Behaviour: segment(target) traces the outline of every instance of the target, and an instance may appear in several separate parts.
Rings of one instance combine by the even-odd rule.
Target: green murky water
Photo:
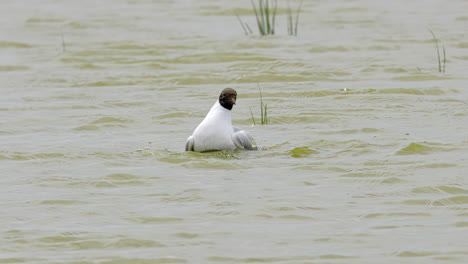
[[[468,110],[467,1],[337,1],[304,1],[298,38],[286,36],[285,3],[280,3],[276,37],[245,36],[234,14],[236,13],[255,30],[249,1],[57,1],[44,0],[27,3],[23,1],[4,2],[0,10],[0,84],[0,188],[0,263],[393,263],[466,263],[468,259]],[[261,151],[183,153],[185,142],[225,86],[236,88],[239,101],[233,111],[233,124],[252,132]],[[261,84],[272,125],[252,126],[250,108],[258,119],[260,112],[257,82]],[[433,30],[447,50],[446,74],[438,72],[436,50],[427,26]]]

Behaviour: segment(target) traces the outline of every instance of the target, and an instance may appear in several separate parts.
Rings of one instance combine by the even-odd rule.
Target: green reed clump
[[[293,36],[297,36],[298,24],[300,11],[302,7],[303,0],[301,0],[294,16],[293,12],[288,1],[287,15],[287,25],[288,35]]]
[[[260,110],[261,108],[260,117],[260,124],[262,125],[266,125],[270,124],[270,119],[268,115],[268,111],[267,104],[266,105],[263,101],[263,98],[260,86],[257,82],[260,96]],[[250,108],[251,117],[254,125],[256,125],[255,119],[252,112],[252,109]]]
[[[258,29],[261,36],[270,35],[275,35],[275,24],[277,12],[277,0],[251,0],[253,11],[255,15]],[[288,0],[287,6],[287,27],[288,35],[297,36],[298,30],[299,19],[299,15],[301,11],[303,0],[300,0],[299,4],[296,10],[291,9],[289,2]],[[246,36],[247,35],[254,34],[248,25],[242,21],[238,14],[235,14]]]
[[[275,35],[275,24],[277,8],[277,0],[257,0],[258,4],[255,4],[254,0],[250,0],[256,17],[257,24],[259,31],[260,35],[264,36],[265,35]]]
[[[446,53],[444,45],[442,45],[443,59],[442,63],[441,64],[440,50],[438,42],[438,40],[435,35],[433,31],[429,28],[428,29],[432,36],[435,43],[435,45],[437,52],[438,66],[439,72],[441,72],[445,73],[446,59]]]

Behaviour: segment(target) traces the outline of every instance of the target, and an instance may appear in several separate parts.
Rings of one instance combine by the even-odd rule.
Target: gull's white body
[[[204,119],[198,126],[193,133],[187,140],[186,145],[186,151],[190,150],[192,151],[201,152],[211,150],[233,150],[238,147],[253,150],[257,149],[256,144],[252,137],[248,132],[239,130],[239,129],[232,126],[231,111],[223,107],[217,100]]]

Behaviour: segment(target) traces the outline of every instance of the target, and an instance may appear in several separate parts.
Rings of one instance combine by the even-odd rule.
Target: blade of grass
[[[427,28],[432,35],[435,42],[436,47],[437,51],[438,64],[439,68],[439,72],[442,72],[440,56],[438,41],[435,35],[431,29],[429,28]]]
[[[263,115],[263,102],[261,90],[259,83],[257,81],[258,90],[259,89],[260,96],[261,116],[261,122],[262,126],[264,124]]]
[[[263,126],[264,122],[264,117],[263,106],[263,102],[261,98],[261,123]]]
[[[245,23],[245,25],[248,30],[250,34],[253,34],[253,32],[247,23]]]
[[[270,121],[268,115],[268,109],[267,104],[263,102],[263,97],[262,93],[261,88],[258,82],[257,81],[258,90],[259,88],[260,102],[260,113],[261,111],[260,123],[261,125],[265,125],[270,124]],[[254,123],[255,126],[255,122],[251,108],[250,107],[251,116]]]
[[[257,7],[254,2],[255,1],[251,0],[251,2],[255,16],[256,16],[257,25],[259,30],[260,35],[264,35],[264,32],[260,18],[260,13],[259,15],[260,10],[257,11]]]
[[[302,7],[303,1],[304,0],[301,0],[296,13],[296,18],[294,32],[294,36],[297,36],[298,24],[300,11]]]
[[[275,0],[274,3],[273,15],[272,20],[272,30],[271,34],[274,35],[275,33],[275,23],[276,19],[277,5],[277,0]]]
[[[287,25],[288,35],[292,35],[293,34],[292,25],[292,12],[291,10],[289,0],[287,3]]]
[[[263,4],[263,0],[259,0],[259,10],[261,21],[262,26],[263,30],[263,34],[261,35],[265,35],[267,34],[265,21],[265,17]]]
[[[271,30],[270,20],[269,13],[269,0],[265,0],[265,15],[266,25],[267,31],[266,29],[267,34],[270,34]]]
[[[254,125],[256,125],[254,115],[253,117],[253,113],[251,107],[249,107],[250,111],[253,124]]]
[[[237,11],[235,14],[244,31],[244,34],[247,35],[248,35],[248,32],[242,21],[240,17],[237,13]]]
[[[445,46],[443,46],[443,73],[445,73],[446,63],[446,53]]]

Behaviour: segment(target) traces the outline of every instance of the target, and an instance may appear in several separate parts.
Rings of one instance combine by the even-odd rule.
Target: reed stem
[[[277,0],[261,0],[257,0],[259,4],[255,4],[254,0],[251,0],[251,2],[256,19],[258,28],[260,35],[274,35],[275,31],[275,24],[277,8]],[[270,1],[272,1],[271,5]]]
[[[440,50],[438,42],[438,40],[435,35],[433,31],[429,28],[427,28],[428,30],[431,34],[435,43],[437,54],[438,66],[439,72],[444,73],[445,73],[446,55],[445,48],[443,45],[442,47],[444,59],[443,57],[443,66],[442,66],[440,54]]]

